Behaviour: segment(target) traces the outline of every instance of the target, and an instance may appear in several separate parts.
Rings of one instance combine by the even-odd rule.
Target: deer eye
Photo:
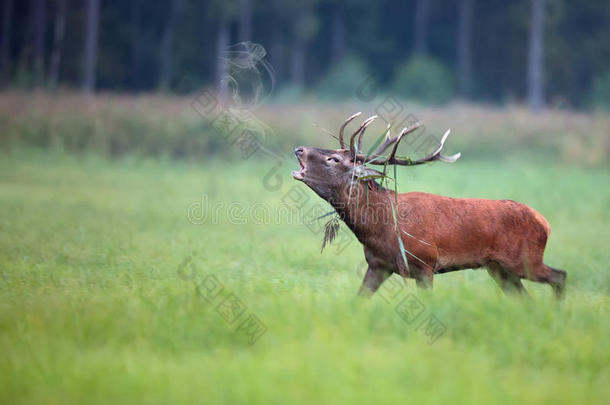
[[[329,157],[328,156],[327,161],[332,161],[336,163],[338,163],[340,160],[336,157],[332,156],[334,157]]]

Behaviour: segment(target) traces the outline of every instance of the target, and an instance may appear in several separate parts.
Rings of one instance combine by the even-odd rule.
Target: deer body
[[[551,268],[543,263],[544,250],[551,228],[543,216],[533,209],[523,204],[508,200],[460,199],[419,192],[412,192],[395,195],[394,191],[383,188],[373,178],[380,173],[365,166],[367,160],[355,150],[354,139],[358,133],[361,138],[369,118],[352,137],[349,149],[329,150],[299,146],[295,151],[302,170],[293,173],[295,179],[303,181],[319,195],[330,203],[363,245],[368,268],[359,294],[370,295],[394,272],[404,277],[414,278],[420,287],[431,287],[434,275],[458,270],[485,267],[502,289],[508,291],[525,292],[520,280],[524,279],[550,284],[558,297],[563,293],[566,276],[565,271]],[[446,157],[439,154],[446,135],[435,153],[424,159],[415,162],[395,158],[396,147],[406,130],[393,140],[388,137],[382,148],[394,143],[394,150],[384,163],[391,162],[404,165],[411,165],[436,160],[454,161],[460,156]],[[343,147],[342,133],[345,124],[341,129],[340,140]]]

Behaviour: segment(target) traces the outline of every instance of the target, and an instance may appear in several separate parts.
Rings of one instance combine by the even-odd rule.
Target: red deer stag
[[[373,165],[388,165],[413,166],[435,161],[455,162],[461,155],[444,156],[440,154],[449,131],[443,136],[437,149],[427,157],[414,161],[396,156],[399,143],[410,133],[416,130],[419,125],[404,129],[395,137],[390,137],[390,125],[386,131],[385,139],[375,151],[368,155],[361,153],[362,138],[367,127],[376,117],[366,119],[351,136],[347,150],[344,140],[344,128],[361,113],[357,113],[348,118],[340,128],[339,137],[340,149],[330,150],[311,147],[297,147],[294,152],[302,169],[291,172],[295,179],[302,181],[333,206],[337,213],[364,246],[364,253],[368,266],[359,294],[371,296],[392,273],[415,279],[418,287],[431,287],[434,274],[484,267],[503,290],[526,293],[520,279],[549,283],[557,297],[562,297],[567,273],[543,264],[544,249],[550,232],[549,224],[541,214],[526,205],[509,200],[460,199],[419,192],[411,192],[395,195],[394,190],[386,189],[375,180],[384,174],[368,166]],[[389,156],[383,153],[392,146]]]

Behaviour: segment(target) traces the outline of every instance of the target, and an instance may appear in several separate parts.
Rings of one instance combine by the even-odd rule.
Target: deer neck
[[[337,191],[329,201],[344,222],[352,231],[361,243],[365,244],[369,238],[375,235],[386,232],[385,228],[388,226],[393,226],[391,208],[389,198],[389,192],[381,187],[375,181],[369,181],[365,182],[357,182],[349,186]]]

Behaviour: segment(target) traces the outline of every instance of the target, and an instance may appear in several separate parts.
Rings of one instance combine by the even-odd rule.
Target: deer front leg
[[[415,278],[417,287],[423,289],[432,289],[433,285],[433,272],[425,271],[420,271],[414,276]]]
[[[373,295],[384,281],[392,274],[387,271],[379,269],[373,269],[369,266],[365,275],[361,286],[359,290],[358,295],[364,297],[369,297]]]

